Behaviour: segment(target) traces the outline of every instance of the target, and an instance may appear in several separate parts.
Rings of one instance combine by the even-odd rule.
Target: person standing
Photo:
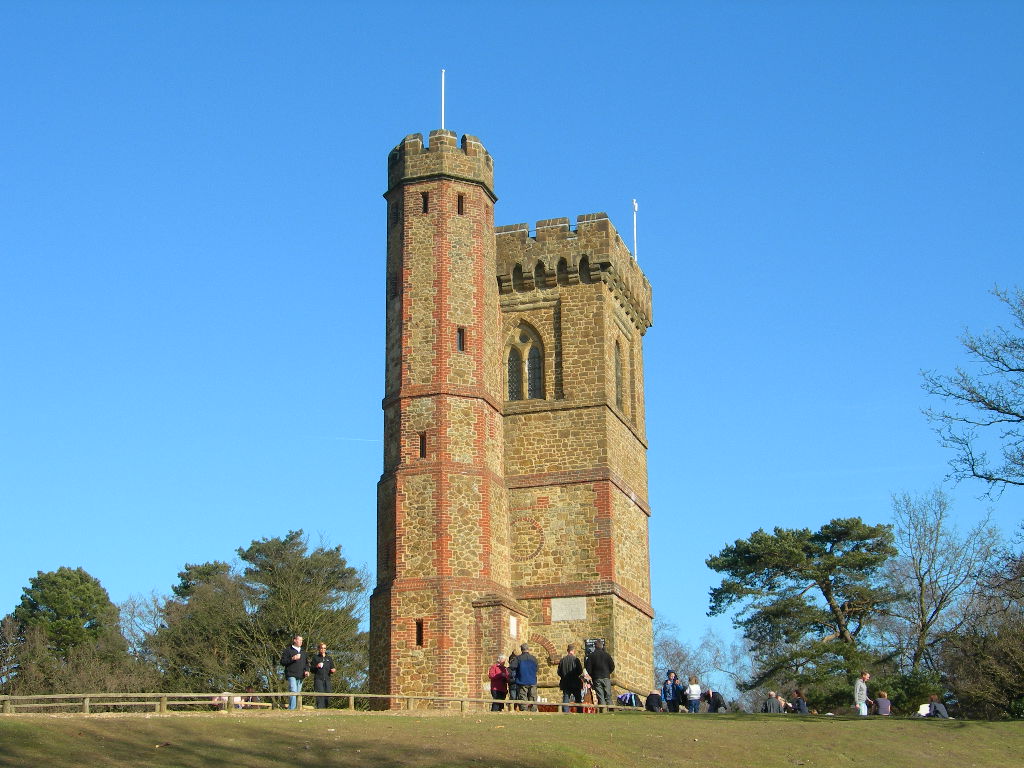
[[[538,665],[537,659],[529,651],[528,643],[522,643],[521,652],[517,657],[515,669],[515,681],[518,687],[518,701],[534,702],[536,698],[536,692]],[[531,711],[537,711],[536,704],[523,705]]]
[[[504,705],[496,702],[505,700],[508,694],[509,684],[509,671],[504,656],[499,654],[496,659],[495,663],[491,665],[488,671],[488,675],[490,682],[490,690],[492,697],[495,701],[491,704],[491,712],[502,711]]]
[[[871,674],[863,670],[854,686],[854,693],[855,705],[860,716],[868,716],[868,706],[871,701],[868,697],[867,681],[870,680]]]
[[[307,656],[302,649],[303,637],[296,634],[292,639],[291,645],[285,648],[282,653],[280,662],[284,669],[284,673],[290,692],[300,692],[304,679],[309,673]],[[290,696],[288,710],[295,710],[297,706],[297,696]]]
[[[675,713],[679,713],[680,704],[682,697],[682,688],[676,674],[673,670],[668,670],[667,677],[663,684],[661,692],[662,704],[668,712]]]
[[[510,701],[518,701],[518,685],[516,682],[519,653],[518,649],[513,648],[508,658],[509,694]],[[513,705],[512,709],[521,710],[520,705]]]
[[[584,670],[583,665],[576,655],[576,644],[569,643],[566,654],[561,660],[558,666],[557,671],[560,680],[559,685],[562,692],[562,711],[566,713],[574,711],[573,708],[565,705],[574,702],[582,705],[582,693]],[[582,712],[582,707],[578,707],[575,711]]]
[[[687,704],[689,713],[699,713],[701,694],[701,688],[697,676],[691,675],[689,678],[689,683],[686,689]]]
[[[599,710],[601,705],[606,706],[613,704],[612,695],[611,675],[614,671],[615,667],[614,661],[611,655],[605,651],[605,643],[603,639],[597,639],[595,649],[586,659],[586,670],[593,682],[593,687],[598,700]]]
[[[314,692],[331,692],[331,677],[336,671],[333,658],[327,654],[327,645],[321,642],[318,646],[318,651],[311,660],[314,676]],[[327,708],[329,704],[329,697],[316,697],[316,709]]]

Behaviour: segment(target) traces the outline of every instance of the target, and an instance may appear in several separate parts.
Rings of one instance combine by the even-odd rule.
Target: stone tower
[[[526,224],[494,228],[493,160],[477,138],[434,130],[426,147],[419,135],[408,136],[390,153],[388,167],[387,279],[384,469],[378,488],[378,577],[371,600],[370,687],[372,692],[417,695],[487,697],[486,669],[496,655],[529,640],[541,663],[541,689],[558,684],[553,667],[566,643],[604,637],[618,664],[614,681],[620,689],[646,693],[653,673],[647,526],[648,510],[641,337],[651,324],[651,287],[605,214],[581,215],[574,230],[566,218],[538,222],[534,235]]]

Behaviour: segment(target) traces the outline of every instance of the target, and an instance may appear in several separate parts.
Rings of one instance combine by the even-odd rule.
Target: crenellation
[[[389,153],[388,170],[388,192],[386,196],[396,193],[407,183],[445,178],[455,179],[480,185],[493,205],[497,199],[493,191],[493,159],[478,138],[469,135],[463,136],[461,144],[457,143],[456,133],[444,130],[435,130],[430,133],[428,144],[424,145],[421,134],[410,134]]]
[[[640,332],[644,333],[653,323],[651,286],[605,212],[578,215],[575,229],[570,228],[568,218],[539,220],[532,236],[527,224],[517,224],[495,228],[498,255],[497,278],[499,293],[504,295],[517,292],[524,293],[552,286],[552,277],[555,286],[573,286],[581,282],[606,281]],[[535,275],[538,264],[543,264],[548,279],[538,287]]]
[[[534,238],[536,242],[544,242],[560,240],[564,240],[575,234],[570,230],[568,218],[563,217],[538,221],[536,225]]]

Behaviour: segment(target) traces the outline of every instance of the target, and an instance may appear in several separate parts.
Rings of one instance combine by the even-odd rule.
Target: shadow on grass
[[[281,766],[441,768],[614,768],[625,765],[745,768],[790,768],[794,765],[825,767],[855,762],[899,768],[927,764],[1000,768],[1017,763],[1024,748],[1024,730],[1017,724],[989,724],[977,722],[769,715],[664,716],[472,715],[465,717],[423,714],[318,714],[304,713],[190,714],[166,716],[73,716],[16,715],[0,717],[0,768],[87,766],[146,768],[277,768]]]
[[[383,765],[421,768],[593,768],[595,762],[584,753],[562,744],[524,744],[513,754],[488,754],[495,750],[480,733],[445,733],[445,720],[437,719],[437,733],[389,733],[385,724],[381,736],[367,738],[353,731],[344,718],[316,722],[316,718],[274,717],[247,718],[245,723],[175,717],[139,721],[133,718],[117,722],[68,718],[60,727],[39,727],[39,721],[0,721],[0,768],[21,768],[34,765],[52,767],[96,765],[148,768],[277,768],[281,766],[376,768]],[[399,726],[395,731],[410,730]]]

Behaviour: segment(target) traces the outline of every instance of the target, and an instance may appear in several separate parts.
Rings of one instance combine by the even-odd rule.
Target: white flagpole
[[[441,129],[445,130],[445,69],[441,68]]]
[[[633,209],[633,221],[634,247],[633,254],[635,260],[638,260],[637,243],[637,218],[638,204],[636,199],[632,199]]]

